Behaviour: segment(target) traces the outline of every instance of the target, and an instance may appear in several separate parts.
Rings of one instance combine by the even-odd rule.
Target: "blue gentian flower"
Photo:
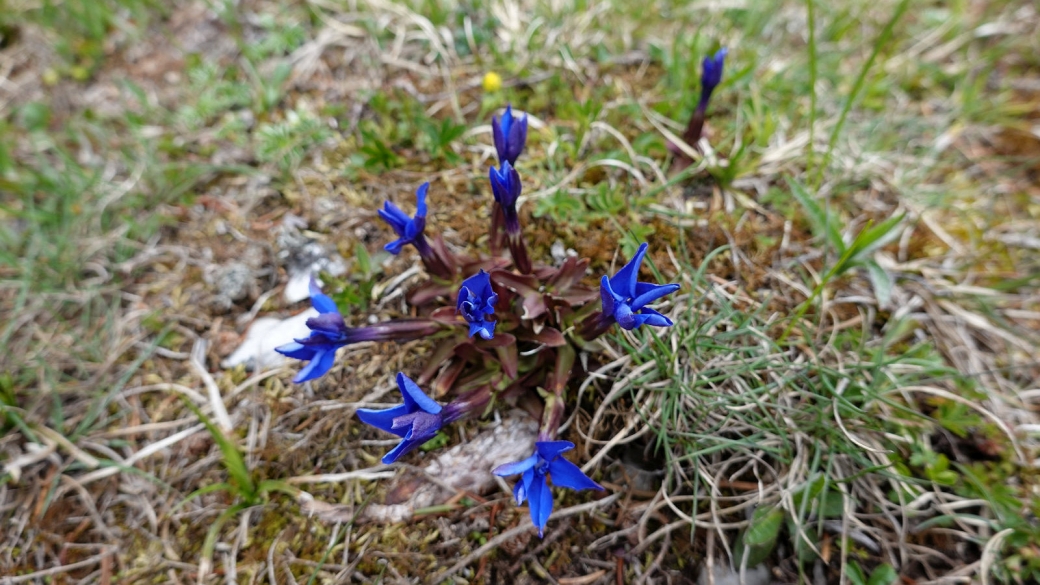
[[[703,66],[701,80],[701,93],[698,107],[703,113],[706,109],[712,93],[722,80],[724,61],[728,51],[726,48],[721,48],[712,56],[705,57],[702,64]]]
[[[312,306],[319,311],[319,316],[308,319],[305,324],[312,331],[308,337],[274,348],[277,352],[295,359],[306,360],[310,362],[294,377],[293,382],[300,383],[320,377],[330,370],[334,362],[336,350],[354,341],[350,336],[350,331],[347,327],[333,300],[322,292],[312,275],[309,286]]]
[[[523,151],[526,141],[528,125],[526,113],[521,119],[515,118],[511,111],[511,106],[507,106],[506,110],[499,121],[498,117],[492,117],[492,126],[495,146],[500,164],[507,162],[511,165],[515,165],[517,159]]]
[[[378,211],[380,217],[389,224],[400,238],[385,245],[384,249],[396,256],[406,244],[412,244],[422,248],[426,243],[423,237],[427,208],[425,201],[429,187],[429,182],[421,184],[416,193],[417,201],[417,208],[415,216],[411,218],[390,201],[385,202],[384,207]]]
[[[403,404],[384,410],[358,409],[357,414],[362,422],[402,437],[402,441],[382,458],[383,464],[391,464],[404,455],[434,437],[442,426],[451,420],[439,404],[424,394],[422,390],[410,379],[402,373],[398,373],[396,379],[404,400]]]
[[[552,495],[547,478],[551,476],[553,485],[577,490],[586,489],[604,490],[601,486],[584,474],[581,469],[561,456],[563,452],[573,449],[575,445],[568,441],[540,441],[535,444],[535,453],[522,461],[510,463],[500,466],[493,471],[494,475],[505,476],[522,474],[513,491],[517,505],[521,504],[525,499],[529,499],[530,516],[534,525],[538,528],[540,537],[544,535],[544,530],[553,507]]]
[[[643,242],[636,254],[614,277],[610,278],[604,275],[601,281],[601,295],[603,316],[608,318],[612,317],[623,329],[632,330],[644,324],[655,326],[671,326],[672,322],[666,317],[646,305],[680,289],[678,284],[657,285],[649,283],[637,282],[638,270],[649,245]]]
[[[347,327],[333,300],[322,292],[312,274],[309,286],[312,306],[320,312],[318,316],[308,319],[305,324],[312,331],[308,337],[274,348],[277,352],[295,359],[310,361],[293,379],[293,383],[302,383],[322,376],[330,370],[334,362],[336,350],[349,344],[374,341],[404,341],[428,337],[441,329],[440,323],[431,319],[397,319],[366,327]]]
[[[493,339],[496,322],[487,318],[493,316],[498,299],[498,295],[492,290],[489,274],[482,269],[480,272],[463,281],[457,298],[457,312],[461,313],[469,325],[469,336],[471,337],[478,333],[485,339]]]
[[[519,220],[516,208],[516,203],[522,190],[519,174],[507,160],[501,164],[501,170],[491,167],[489,171],[489,176],[495,201],[499,204],[504,214],[505,224],[507,234],[520,234]]]

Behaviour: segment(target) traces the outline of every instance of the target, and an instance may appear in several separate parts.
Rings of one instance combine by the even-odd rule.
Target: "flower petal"
[[[637,283],[636,290],[636,295],[631,304],[632,308],[636,310],[642,308],[646,305],[674,292],[681,287],[677,284],[655,285],[647,283]]]
[[[640,314],[643,317],[642,324],[659,327],[669,327],[674,324],[671,320],[655,310],[645,307],[641,309]]]
[[[546,461],[550,462],[557,458],[562,453],[574,449],[574,443],[567,441],[540,441],[535,444],[537,454]]]
[[[583,473],[579,467],[564,458],[560,457],[551,462],[548,469],[553,485],[577,490],[588,489],[592,489],[603,490],[602,486],[596,483]]]
[[[494,338],[494,326],[496,322],[490,322],[480,321],[478,322],[473,322],[469,323],[469,329],[468,336],[470,337],[479,334],[481,338],[488,340]]]
[[[624,298],[630,298],[635,296],[636,284],[638,274],[641,262],[646,253],[648,247],[648,243],[642,243],[633,258],[610,280],[610,284],[613,291]]]
[[[414,440],[403,440],[389,452],[383,456],[381,460],[383,464],[391,464],[401,457],[422,444],[425,440],[418,441]]]
[[[441,412],[442,407],[437,403],[426,395],[410,378],[399,372],[396,379],[398,386],[404,397],[405,405],[409,405],[409,412],[415,411],[410,407],[414,406],[430,414],[437,414]]]
[[[315,356],[293,379],[293,383],[302,383],[322,376],[328,372],[334,363],[335,357],[335,349],[318,350]]]
[[[522,473],[534,467],[538,459],[538,455],[536,454],[523,460],[504,464],[497,467],[492,471],[493,474],[504,477]]]
[[[316,309],[321,313],[338,313],[338,309],[334,301],[328,296],[324,294],[320,288],[314,275],[312,273],[309,284],[309,289],[312,305]]]
[[[314,331],[326,334],[330,337],[330,341],[334,341],[346,336],[347,330],[342,315],[335,311],[333,312],[321,312],[318,316],[307,319],[306,323],[307,327]],[[330,303],[332,299],[328,299]]]
[[[614,294],[610,286],[610,281],[608,276],[604,275],[601,280],[600,295],[601,295],[602,311],[604,315],[613,315],[615,308]]]
[[[427,214],[427,210],[426,199],[429,187],[429,182],[425,182],[418,188],[416,193],[417,203],[417,208],[415,216],[425,218]]]
[[[513,491],[514,499],[517,506],[521,505],[526,498],[526,490],[523,482],[521,478],[516,484]]]
[[[533,524],[538,528],[540,537],[544,537],[544,529],[551,514],[553,508],[552,493],[547,483],[545,476],[537,473],[529,487],[529,499],[530,513]]]
[[[614,317],[619,326],[627,330],[632,330],[640,326],[644,319],[639,315],[633,312],[630,306],[626,303],[618,303],[615,308]]]
[[[393,230],[399,235],[403,235],[403,232],[407,223],[411,219],[403,211],[391,202],[386,201],[383,209],[378,210],[379,216],[390,225]]]
[[[507,159],[510,163],[515,165],[516,161],[522,153],[526,142],[528,125],[527,122],[527,114],[522,117],[513,121],[508,130],[508,134],[506,139]]]
[[[393,429],[393,419],[409,414],[408,406],[403,404],[391,408],[382,410],[366,409],[357,409],[356,413],[359,419],[364,423],[394,434],[402,437],[406,435],[408,429],[397,430]]]
[[[402,249],[404,245],[408,243],[407,240],[402,238],[389,243],[383,246],[385,250],[393,255],[398,255]]]
[[[492,116],[492,128],[495,147],[500,159],[500,164],[504,159],[506,154],[507,142],[507,134],[503,130],[502,126],[508,124],[506,117],[510,115],[508,108],[501,121],[497,116]]]
[[[304,345],[294,341],[277,347],[276,346],[275,351],[291,358],[302,360],[312,360],[316,353],[316,349]]]

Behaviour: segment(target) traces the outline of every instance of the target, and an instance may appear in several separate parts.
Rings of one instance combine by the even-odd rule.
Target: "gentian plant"
[[[710,99],[715,89],[721,82],[723,75],[724,62],[729,50],[725,48],[721,48],[712,55],[705,57],[702,62],[701,88],[699,100],[682,136],[684,142],[694,148],[698,148],[698,143],[702,135]],[[690,159],[675,144],[669,144],[670,149],[676,156],[680,167],[688,166]]]
[[[647,243],[640,246],[636,255],[613,276],[602,275],[598,291],[582,283],[590,261],[569,257],[558,265],[531,262],[516,205],[523,188],[515,163],[525,147],[528,120],[509,109],[491,124],[500,165],[489,170],[492,210],[490,254],[471,257],[451,252],[439,237],[428,239],[426,222],[428,182],[418,188],[416,214],[410,217],[390,201],[378,212],[399,238],[385,246],[394,255],[413,245],[431,278],[406,296],[418,317],[392,320],[367,327],[349,328],[331,299],[312,281],[310,298],[319,315],[307,321],[311,335],[277,349],[285,355],[309,362],[293,380],[300,383],[328,373],[338,348],[361,341],[408,340],[424,337],[436,339],[436,347],[415,382],[400,372],[396,378],[404,403],[385,410],[357,410],[360,421],[402,438],[400,443],[383,457],[383,463],[393,463],[457,420],[485,413],[499,403],[521,406],[541,421],[538,437],[529,458],[496,468],[494,474],[520,476],[513,493],[518,505],[527,499],[533,523],[542,535],[554,505],[550,485],[578,490],[603,488],[562,455],[575,445],[556,437],[566,409],[566,390],[577,368],[577,354],[596,349],[591,342],[617,324],[628,331],[644,326],[667,327],[673,323],[648,305],[678,290],[678,284],[657,285],[638,281],[639,267],[647,252]],[[443,405],[430,396],[451,398]]]

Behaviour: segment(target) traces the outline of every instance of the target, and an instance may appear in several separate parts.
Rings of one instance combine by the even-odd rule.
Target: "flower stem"
[[[419,253],[425,267],[428,272],[436,277],[446,280],[452,280],[454,276],[453,272],[429,244],[424,235],[421,235],[415,239],[414,244]]]
[[[507,242],[516,267],[522,274],[530,274],[532,271],[532,265],[527,250],[526,245],[521,232],[517,231],[516,233],[507,233]]]
[[[597,311],[586,317],[578,324],[577,330],[580,337],[586,341],[591,341],[606,333],[615,322],[612,317],[601,312]]]

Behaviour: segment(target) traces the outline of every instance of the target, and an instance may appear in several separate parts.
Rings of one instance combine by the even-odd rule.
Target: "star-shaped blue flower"
[[[553,508],[552,495],[547,478],[551,477],[553,485],[577,490],[588,489],[604,490],[601,486],[584,474],[581,469],[561,456],[563,452],[573,449],[575,445],[568,441],[540,441],[535,444],[536,449],[534,454],[524,460],[500,466],[493,471],[494,475],[505,476],[523,474],[513,491],[517,505],[521,504],[525,499],[529,499],[530,516],[534,525],[538,528],[540,537],[544,535],[544,530]]]
[[[726,48],[721,48],[712,56],[705,57],[702,64],[701,91],[700,100],[698,106],[702,111],[706,109],[712,93],[722,80],[724,61],[728,51]]]
[[[429,187],[429,182],[421,184],[416,193],[417,201],[417,208],[415,216],[411,218],[390,201],[385,202],[384,207],[378,211],[380,217],[389,224],[398,236],[398,239],[385,245],[384,249],[396,256],[406,244],[416,244],[423,236],[427,211],[426,198]]]
[[[308,337],[274,348],[277,352],[292,358],[310,361],[294,378],[293,382],[300,383],[320,377],[330,370],[334,362],[336,350],[352,342],[349,335],[350,331],[347,327],[333,300],[322,292],[313,276],[309,284],[312,306],[319,311],[319,316],[308,319],[306,323],[311,332]]]
[[[523,151],[526,141],[528,125],[526,114],[518,119],[513,116],[511,106],[507,106],[506,110],[500,119],[493,117],[492,124],[495,145],[500,163],[509,162],[510,165],[515,165],[517,159]]]
[[[649,283],[637,282],[638,270],[649,245],[643,242],[636,254],[614,277],[610,278],[604,275],[601,281],[601,295],[603,315],[614,319],[623,329],[632,330],[644,324],[661,327],[673,324],[668,318],[646,305],[678,290],[679,284],[656,285]]]
[[[382,458],[383,464],[391,464],[404,455],[434,437],[446,421],[442,407],[436,402],[424,394],[422,390],[410,379],[402,373],[398,373],[396,380],[404,400],[403,404],[384,410],[358,409],[357,414],[362,422],[402,437],[402,441]]]
[[[457,312],[461,313],[469,325],[469,337],[479,333],[483,339],[493,339],[496,321],[489,319],[494,313],[499,296],[492,290],[489,274],[483,270],[463,281],[457,298]]]

